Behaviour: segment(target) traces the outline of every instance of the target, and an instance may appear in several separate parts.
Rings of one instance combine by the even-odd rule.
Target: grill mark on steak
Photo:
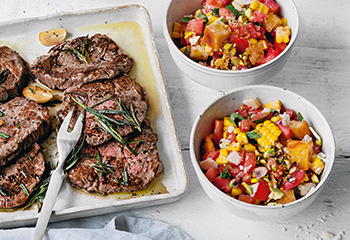
[[[147,115],[148,103],[145,97],[145,94],[141,86],[134,80],[124,74],[124,76],[111,80],[107,80],[100,82],[94,82],[71,87],[65,90],[62,104],[62,108],[58,113],[58,117],[63,120],[71,109],[76,103],[70,98],[70,93],[79,93],[72,96],[81,101],[85,105],[90,107],[99,102],[111,96],[114,96],[109,100],[98,105],[93,109],[109,109],[120,110],[116,99],[120,99],[123,104],[129,109],[131,103],[139,123],[143,122]],[[90,113],[86,111],[85,126],[87,143],[93,146],[97,146],[112,139],[112,136],[101,128],[95,117]],[[121,136],[126,136],[135,129],[130,125],[120,125],[115,127],[115,128]],[[108,116],[125,121],[124,117],[121,115],[110,115]],[[74,116],[78,116],[81,112],[76,112]],[[85,98],[80,96],[79,94],[85,95]],[[71,122],[74,124],[75,120]]]
[[[81,52],[82,48],[79,38],[76,38],[70,41],[65,41],[51,48],[48,54],[38,57],[32,65],[31,70],[32,74],[44,84],[53,89],[57,88],[63,90],[71,86],[103,79],[112,79],[117,76],[129,72],[133,64],[133,59],[124,53],[123,51],[112,39],[105,35],[97,34],[87,39],[86,47],[88,54],[88,64],[78,59],[78,57],[72,54],[61,50],[62,49],[75,49]],[[80,37],[80,38],[83,43],[86,37]]]
[[[5,72],[6,77],[6,81],[0,84],[3,87],[0,87],[0,102],[3,102],[15,96],[18,96],[24,87],[28,80],[28,72],[26,64],[24,60],[20,57],[18,53],[6,46],[0,46],[0,73],[7,68],[6,74]]]
[[[137,156],[135,156],[124,146],[114,140],[97,147],[90,146],[86,144],[79,154],[79,160],[73,168],[66,172],[66,177],[69,183],[74,187],[82,189],[87,192],[97,193],[102,195],[120,192],[127,192],[145,189],[151,185],[154,179],[162,174],[164,170],[163,165],[159,158],[159,153],[156,146],[157,139],[157,135],[153,133],[147,120],[142,127],[142,132],[134,137],[127,139],[130,141],[142,140],[142,142],[131,144],[132,149],[136,147]],[[97,149],[100,151],[102,162],[107,163],[114,166],[114,173],[104,173],[100,179],[98,172],[90,164],[97,163],[97,158],[92,156],[97,156]],[[122,185],[124,166],[128,174],[129,181],[129,185]]]
[[[30,195],[34,190],[41,180],[45,172],[46,166],[45,162],[44,157],[40,150],[40,146],[35,142],[29,149],[21,154],[17,157],[15,162],[7,166],[0,170],[0,185],[2,189],[6,194],[6,196],[0,195],[0,208],[13,208],[18,207],[26,203],[29,197],[24,191],[19,184],[24,184],[25,187]],[[28,154],[31,158],[31,161],[28,156]]]
[[[0,137],[0,167],[6,164],[22,151],[29,147],[30,145],[38,140],[48,132],[51,127],[50,117],[47,108],[31,100],[21,97],[17,97],[7,102],[0,105],[0,111],[4,114],[0,118],[5,123],[0,126],[0,132],[9,135],[8,139]]]

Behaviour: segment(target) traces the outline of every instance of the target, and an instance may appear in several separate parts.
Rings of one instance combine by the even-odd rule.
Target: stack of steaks
[[[86,134],[86,140],[84,146],[77,155],[79,159],[75,165],[66,171],[66,177],[72,186],[82,189],[88,192],[95,192],[103,195],[122,191],[127,192],[144,189],[150,186],[155,178],[164,172],[163,166],[156,146],[157,140],[157,135],[153,133],[148,120],[146,119],[148,104],[143,88],[133,79],[127,75],[130,71],[133,64],[133,59],[123,52],[121,48],[111,39],[107,35],[97,34],[90,38],[86,36],[63,42],[52,48],[47,55],[38,57],[31,67],[32,75],[51,88],[57,88],[65,91],[61,109],[57,115],[62,121],[74,105],[76,110],[73,116],[78,116],[83,106],[90,108],[124,124],[116,124],[112,122],[110,126],[123,139],[121,141],[112,136],[100,123],[93,112],[86,111],[84,130]],[[130,122],[126,114],[134,117],[139,126]],[[75,123],[73,118],[71,128]]]
[[[51,128],[50,118],[48,110],[35,102],[19,96],[23,87],[27,84],[28,74],[26,65],[22,58],[14,51],[4,46],[0,48],[0,69],[1,73],[0,88],[0,208],[15,208],[25,204],[35,188],[43,178],[46,168],[45,160],[39,146],[36,142],[44,136]]]

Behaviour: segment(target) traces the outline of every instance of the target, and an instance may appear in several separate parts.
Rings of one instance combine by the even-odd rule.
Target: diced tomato
[[[236,134],[233,132],[227,132],[227,134],[226,139],[230,141],[232,144],[232,142],[236,142]]]
[[[280,165],[278,165],[275,158],[269,158],[267,162],[268,173],[274,176],[277,180],[280,179],[283,174],[284,170],[284,167]]]
[[[261,35],[261,33],[257,31],[256,30],[253,23],[251,22],[247,24],[244,25],[246,26],[248,31],[250,35],[250,37],[255,38],[259,38]]]
[[[275,1],[273,0],[259,0],[259,2],[263,3],[265,5],[269,8],[270,12],[271,12],[275,13],[279,11],[279,7]]]
[[[230,27],[232,31],[232,35],[233,34],[240,37],[244,38],[248,38],[249,36],[249,32],[248,30],[241,22],[237,21],[233,21],[230,23]]]
[[[217,169],[213,167],[209,169],[208,169],[206,173],[205,174],[205,175],[208,179],[210,182],[213,182],[216,177],[219,173],[218,169]]]
[[[265,64],[266,63],[272,60],[279,55],[279,52],[273,48],[270,48],[270,49],[266,55],[259,63],[259,65]]]
[[[198,35],[200,35],[202,32],[204,27],[204,23],[203,19],[192,19],[188,22],[187,29],[188,31],[193,32]]]
[[[237,68],[237,70],[249,69],[248,68],[248,67],[241,65],[240,64]]]
[[[238,109],[240,110],[236,110],[235,112],[240,114],[243,118],[245,118],[249,116],[248,111],[248,109]]]
[[[231,34],[229,39],[230,43],[232,43],[236,44],[236,47],[237,51],[242,52],[244,52],[247,47],[249,47],[249,42],[248,40],[233,34]]]
[[[290,119],[293,119],[296,115],[295,111],[292,109],[286,109],[285,112],[287,114],[290,116]]]
[[[226,178],[221,178],[220,176],[216,176],[218,177],[214,178],[213,183],[216,187],[223,191],[223,192],[228,193],[230,192],[232,188],[228,185],[230,185],[230,179]]]
[[[220,8],[219,11],[219,16],[222,17],[224,17],[226,20],[237,17],[233,14],[233,12],[226,8]]]
[[[270,190],[268,183],[262,180],[261,180],[257,183],[258,185],[256,191],[253,196],[254,198],[259,200],[264,201],[266,202],[271,191]]]
[[[244,119],[240,121],[240,131],[242,132],[246,132],[250,130],[251,122],[250,120]]]
[[[303,179],[305,174],[305,170],[298,170],[289,175],[287,177],[283,183],[282,186],[284,190],[289,190],[294,188],[300,184],[300,183]]]
[[[320,151],[320,147],[315,145],[313,145],[313,152],[314,154],[318,154]]]
[[[230,2],[230,0],[205,0],[207,1],[203,1],[202,4],[206,10],[212,10],[213,8],[217,8],[226,7]]]
[[[267,18],[267,14],[264,13],[259,11],[254,11],[254,16],[252,18],[252,22],[264,23],[266,18]]]
[[[210,158],[214,160],[216,160],[220,154],[220,151],[218,150],[214,150],[216,151],[211,151],[204,154],[202,159],[204,160],[208,158]]]
[[[251,181],[251,177],[250,173],[245,173],[242,177],[242,182],[244,182],[248,184],[248,185],[252,184]]]
[[[277,51],[280,53],[287,47],[287,43],[281,42],[282,43],[277,43],[276,38],[274,41],[274,47],[276,50]]]
[[[241,172],[240,168],[232,163],[229,163],[229,166],[231,166],[229,170],[228,168],[228,170],[232,176],[233,177],[234,177],[240,172]]]
[[[293,133],[291,129],[287,126],[286,126],[281,123],[277,123],[276,125],[278,126],[282,133],[280,134],[287,140],[293,137]]]
[[[256,204],[256,199],[249,195],[243,194],[241,194],[238,196],[238,200],[248,203],[252,204]]]
[[[244,169],[244,172],[252,172],[254,169],[256,165],[256,155],[254,153],[246,152],[245,152],[243,165]]]
[[[222,120],[215,119],[214,124],[214,132],[213,139],[216,143],[220,144],[219,143],[223,136],[223,127],[224,125]]]
[[[273,114],[272,112],[268,113],[264,112],[259,112],[255,114],[251,119],[252,122],[257,122],[255,121],[259,122],[263,120],[267,120],[272,119],[270,118],[274,115]]]

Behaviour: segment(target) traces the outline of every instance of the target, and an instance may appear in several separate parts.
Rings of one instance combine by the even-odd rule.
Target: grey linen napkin
[[[68,228],[55,229],[53,228],[46,231],[44,239],[47,240],[60,240],[64,239],[85,240],[120,240],[124,239],[131,240],[175,240],[173,239],[182,240],[191,240],[193,239],[180,229],[163,221],[131,216],[122,215],[116,217],[103,228],[101,229]],[[0,230],[0,239],[4,240],[31,239],[34,232],[34,228],[15,228],[17,229],[4,230]]]

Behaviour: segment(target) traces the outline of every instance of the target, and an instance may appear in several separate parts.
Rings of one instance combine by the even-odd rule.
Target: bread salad
[[[172,35],[175,42],[181,51],[187,56],[193,60],[205,66],[217,69],[226,70],[239,70],[246,69],[261,65],[270,61],[280,54],[287,46],[290,40],[291,31],[287,24],[287,20],[280,15],[280,6],[273,0],[204,0],[202,3],[202,8],[189,15],[185,15],[180,22],[175,22]]]
[[[264,105],[256,98],[245,99],[242,106],[229,116],[214,120],[213,131],[204,138],[201,147],[201,154],[202,158],[199,164],[206,177],[219,189],[230,196],[248,203],[260,205],[273,205],[290,203],[306,195],[314,189],[318,182],[325,165],[325,155],[322,151],[322,139],[303,117],[301,113],[290,109],[285,109],[280,101],[274,100]]]

